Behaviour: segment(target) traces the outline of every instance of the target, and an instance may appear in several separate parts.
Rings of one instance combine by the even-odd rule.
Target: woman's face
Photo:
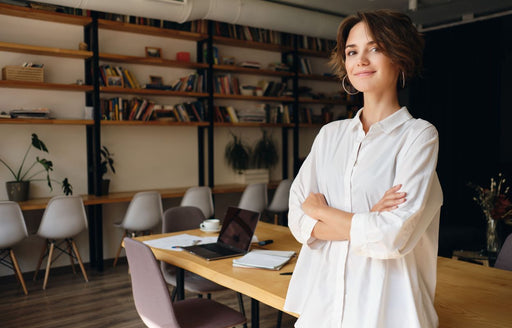
[[[345,53],[346,56],[345,65],[348,77],[352,85],[361,92],[368,93],[389,91],[389,89],[396,90],[396,85],[399,71],[398,66],[392,63],[390,58],[384,54],[373,39],[369,32],[365,23],[359,21],[350,31],[346,42]]]

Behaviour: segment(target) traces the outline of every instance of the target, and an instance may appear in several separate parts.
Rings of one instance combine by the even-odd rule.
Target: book
[[[246,254],[240,258],[233,259],[233,266],[236,267],[253,268],[257,268],[273,270],[279,270],[295,255],[294,251],[261,250],[253,250]]]

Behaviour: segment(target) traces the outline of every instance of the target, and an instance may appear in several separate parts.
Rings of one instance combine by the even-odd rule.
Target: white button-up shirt
[[[316,138],[309,154],[292,185],[289,204],[289,226],[296,239],[303,244],[290,284],[284,309],[300,314],[296,327],[371,328],[429,328],[438,326],[438,319],[433,305],[435,292],[440,208],[442,204],[442,191],[435,171],[438,151],[438,135],[434,126],[424,120],[412,118],[407,109],[403,108],[373,125],[365,136],[359,117],[361,111],[352,119],[333,122],[323,127]],[[302,212],[301,205],[310,192],[322,193],[331,207],[354,213],[350,233],[350,241],[328,241],[316,239],[310,235],[317,221]],[[402,183],[402,191],[407,192],[406,201],[391,212],[370,212],[371,208],[380,200],[388,189]]]

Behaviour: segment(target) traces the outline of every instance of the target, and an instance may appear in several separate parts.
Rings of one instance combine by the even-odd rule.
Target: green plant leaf
[[[275,166],[278,162],[279,157],[277,149],[274,140],[268,135],[267,131],[263,130],[263,135],[261,139],[257,142],[254,148],[252,155],[251,163],[254,167],[259,168],[264,168],[269,169]]]
[[[39,150],[43,151],[48,153],[48,150],[46,146],[43,141],[38,138],[37,134],[33,133],[32,136],[32,146]]]
[[[232,140],[226,145],[225,152],[225,159],[227,163],[231,168],[237,172],[239,172],[247,169],[249,165],[250,153],[250,148],[243,143],[241,138],[237,137],[236,135],[232,133],[233,140]]]
[[[64,180],[62,182],[62,189],[64,194],[67,195],[73,195],[72,186],[69,182],[68,178],[64,178]]]

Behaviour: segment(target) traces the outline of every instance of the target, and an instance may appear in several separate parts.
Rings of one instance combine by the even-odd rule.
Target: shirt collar
[[[404,105],[403,107],[391,115],[380,121],[374,124],[376,128],[377,127],[387,134],[391,133],[394,129],[402,124],[412,118],[412,116]],[[363,108],[361,108],[356,114],[353,119],[351,123],[351,128],[356,128],[361,126],[360,116],[362,112]]]

